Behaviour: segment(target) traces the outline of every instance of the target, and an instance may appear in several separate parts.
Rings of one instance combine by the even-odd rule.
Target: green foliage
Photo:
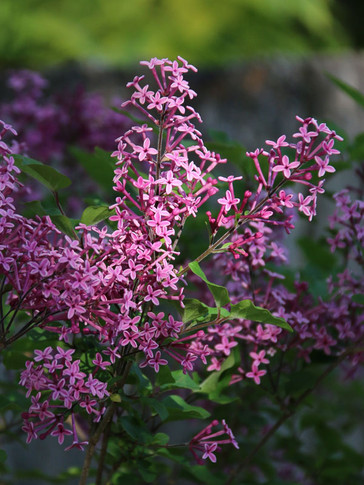
[[[244,300],[236,304],[231,305],[230,318],[237,318],[249,320],[277,326],[289,331],[292,332],[292,328],[290,326],[283,318],[279,317],[274,317],[269,310],[259,307],[255,306],[251,300]]]
[[[329,73],[326,73],[326,75],[337,87],[348,95],[354,100],[356,104],[363,108],[364,108],[364,96],[360,91],[341,80],[333,75]]]
[[[0,32],[0,63],[4,66],[38,67],[64,61],[90,59],[122,65],[133,63],[137,59],[149,58],[153,56],[175,58],[178,54],[198,64],[217,64],[253,55],[264,55],[279,51],[301,53],[316,50],[340,49],[342,45],[348,45],[346,35],[330,9],[330,3],[325,0],[302,0],[295,2],[284,0],[226,0],[222,9],[219,0],[185,0],[183,7],[179,2],[137,0],[129,2],[95,0],[91,9],[87,0],[54,2],[38,0],[3,0],[0,4],[0,17],[2,21]]]
[[[16,164],[20,169],[21,171],[25,173],[39,182],[45,187],[51,191],[56,192],[67,187],[71,184],[71,180],[67,177],[59,172],[51,166],[42,164],[42,163],[26,157],[21,155],[15,155],[14,157]]]
[[[197,261],[192,261],[194,262],[189,263],[189,267],[193,273],[200,277],[207,285],[214,298],[215,301],[218,308],[223,307],[228,304],[230,300],[227,289],[225,287],[209,282]]]
[[[108,206],[88,206],[83,212],[80,222],[86,225],[94,225],[104,220],[109,218],[115,211],[110,210]]]
[[[115,164],[114,160],[110,157],[110,153],[106,151],[96,147],[93,153],[90,153],[76,147],[70,148],[70,152],[77,162],[83,166],[90,178],[96,182],[100,188],[102,188],[107,194],[110,190],[110,188],[114,175]]]

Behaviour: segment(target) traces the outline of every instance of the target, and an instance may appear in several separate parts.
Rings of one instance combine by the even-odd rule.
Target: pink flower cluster
[[[344,253],[345,269],[337,274],[337,278],[330,277],[328,281],[328,295],[326,299],[317,299],[307,283],[298,279],[295,283],[295,291],[289,291],[282,283],[285,278],[281,273],[271,271],[265,266],[272,262],[277,268],[287,261],[286,252],[281,242],[282,237],[279,226],[271,228],[259,221],[257,228],[264,235],[248,248],[246,256],[235,259],[229,253],[219,254],[206,269],[207,274],[219,272],[225,276],[226,285],[233,303],[248,298],[253,299],[256,305],[269,309],[276,316],[283,317],[292,327],[295,332],[291,335],[280,328],[270,325],[261,325],[244,319],[208,328],[206,333],[198,332],[194,337],[193,347],[204,348],[209,358],[208,371],[220,370],[221,366],[238,342],[242,342],[241,364],[232,379],[232,384],[247,378],[259,385],[267,370],[260,367],[269,364],[272,356],[280,350],[282,357],[287,350],[294,349],[298,358],[310,363],[312,351],[321,351],[328,355],[340,356],[350,347],[359,347],[344,359],[349,365],[348,371],[351,375],[364,360],[364,355],[359,344],[364,339],[363,318],[363,302],[354,298],[364,294],[363,264],[363,220],[364,208],[361,198],[352,202],[348,192],[344,190],[335,195],[336,207],[334,215],[330,218],[332,235],[328,240],[331,250]],[[205,300],[210,297],[205,293],[200,293],[197,298]],[[260,250],[255,249],[259,242]],[[205,287],[201,286],[201,291],[205,291]]]
[[[212,432],[212,429],[220,424],[218,420],[213,420],[212,422],[192,438],[189,443],[189,448],[195,459],[198,464],[203,464],[207,458],[214,463],[217,461],[215,453],[221,451],[220,445],[225,444],[232,444],[236,449],[240,449],[231,430],[223,419],[221,423],[224,429],[218,431]],[[228,436],[224,439],[215,439],[225,434]],[[202,453],[202,458],[198,455]]]
[[[130,99],[122,106],[131,106],[140,111],[146,118],[147,123],[140,126],[134,126],[118,139],[118,149],[112,155],[117,158],[114,182],[116,191],[123,195],[116,200],[117,216],[112,218],[119,221],[128,217],[145,224],[151,239],[161,242],[170,253],[176,247],[180,233],[189,215],[195,217],[198,209],[207,199],[217,192],[217,180],[212,177],[212,171],[218,164],[225,163],[218,155],[206,149],[200,134],[193,123],[194,119],[201,123],[200,115],[190,106],[185,106],[186,100],[192,99],[196,95],[184,78],[189,69],[197,70],[179,57],[181,65],[176,61],[151,59],[146,65],[151,71],[158,87],[157,91],[150,90],[149,84],[140,85],[145,76],[137,76],[127,85],[135,89]]]

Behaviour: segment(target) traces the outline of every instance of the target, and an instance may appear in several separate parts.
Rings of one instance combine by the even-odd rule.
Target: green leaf
[[[184,303],[185,307],[184,309],[178,308],[181,314],[182,321],[185,323],[192,323],[188,327],[188,329],[193,329],[194,324],[206,322],[214,320],[218,314],[223,317],[229,317],[229,311],[224,308],[216,308],[208,306],[196,299],[185,298]]]
[[[22,171],[38,181],[43,185],[50,190],[54,192],[67,187],[71,184],[71,180],[69,178],[62,174],[52,167],[41,163],[20,155],[15,155],[14,157],[16,164]]]
[[[355,88],[339,79],[333,75],[329,73],[326,73],[326,76],[340,89],[348,95],[359,105],[364,108],[364,95],[359,91]]]
[[[5,462],[7,458],[7,454],[4,450],[0,450],[0,463],[4,463]]]
[[[64,215],[52,215],[51,218],[56,227],[62,232],[70,237],[70,238],[75,239],[75,234],[74,227],[80,222],[77,220],[71,219]]]
[[[182,369],[178,370],[172,371],[172,376],[174,380],[174,386],[178,388],[185,389],[196,390],[200,388],[199,384],[192,379],[189,374],[184,374]]]
[[[168,416],[168,411],[164,403],[159,400],[154,398],[144,397],[143,399],[142,397],[142,402],[153,409],[160,417],[163,422]]]
[[[359,304],[364,305],[364,294],[356,294],[352,296],[352,301],[355,303]]]
[[[152,437],[151,433],[147,429],[145,424],[143,421],[132,416],[125,416],[120,418],[120,422],[124,430],[135,440],[140,443],[146,443],[151,441]]]
[[[156,433],[153,437],[153,438],[152,444],[159,444],[163,446],[167,444],[169,441],[169,437],[167,434],[163,433]]]
[[[44,208],[39,200],[34,200],[36,201],[32,201],[25,203],[22,209],[22,215],[27,218],[33,218],[37,215],[39,216],[43,216],[47,214],[47,212]]]
[[[198,262],[194,261],[189,263],[189,267],[193,273],[200,277],[207,285],[214,298],[215,301],[218,308],[222,307],[228,304],[230,301],[229,295],[227,290],[225,287],[212,283],[207,279]]]
[[[223,372],[233,367],[237,362],[237,354],[233,350],[221,366],[221,370],[213,372],[201,383],[199,390],[200,392],[208,394],[213,393],[216,391],[218,383],[220,379]],[[230,375],[229,378],[230,381]]]
[[[111,157],[109,152],[97,148],[96,147],[94,153],[89,153],[81,149],[73,147],[69,151],[84,168],[90,177],[101,187],[107,192],[109,192],[112,185],[112,181],[114,176],[114,170],[115,166],[114,161]]]
[[[102,221],[110,217],[115,212],[112,210],[110,210],[108,206],[88,206],[83,212],[80,222],[86,225],[90,226]]]
[[[170,395],[163,400],[164,404],[168,410],[169,416],[166,421],[172,421],[183,420],[188,418],[195,419],[205,419],[209,417],[210,413],[203,408],[198,406],[193,406],[185,402],[183,398],[177,395]]]
[[[243,300],[236,304],[232,304],[231,307],[230,317],[235,318],[244,319],[277,326],[289,331],[293,333],[293,330],[289,324],[282,318],[273,316],[269,310],[259,307],[255,306],[251,300]]]
[[[110,400],[113,402],[119,403],[122,402],[121,396],[118,394],[111,394],[110,396]]]
[[[203,303],[199,300],[191,298],[185,298],[183,304],[184,302],[185,308],[183,309],[182,320],[185,324],[186,323],[194,321],[198,319],[204,319],[208,318],[209,314],[209,307]]]

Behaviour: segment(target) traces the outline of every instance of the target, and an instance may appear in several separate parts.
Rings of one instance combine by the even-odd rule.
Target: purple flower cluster
[[[129,123],[123,116],[106,107],[101,95],[86,93],[82,87],[73,91],[69,90],[54,94],[47,93],[48,81],[37,72],[25,70],[11,72],[7,80],[7,85],[12,95],[11,101],[3,101],[0,106],[0,110],[3,118],[16,127],[21,141],[17,147],[17,151],[46,163],[55,162],[61,162],[65,166],[68,153],[68,147],[75,144],[80,147],[90,151],[96,146],[108,150],[112,150],[114,146],[114,140],[119,135],[121,127],[126,128]]]
[[[87,374],[80,370],[80,360],[73,360],[74,349],[64,350],[59,345],[55,351],[49,346],[43,351],[35,351],[35,357],[33,361],[27,361],[26,368],[21,374],[20,384],[27,388],[27,397],[33,394],[31,398],[32,403],[28,411],[22,414],[24,421],[23,429],[27,434],[27,443],[36,438],[44,439],[49,435],[57,437],[59,444],[63,444],[66,435],[72,434],[64,425],[65,416],[68,409],[73,411],[76,405],[80,406],[90,415],[94,415],[94,421],[98,422],[104,411],[103,401],[109,394],[106,389],[107,384],[94,377],[92,373]],[[86,442],[80,443],[75,432],[72,445],[65,449],[80,447]],[[94,360],[95,370],[103,367],[103,363],[100,359],[100,353],[99,358]]]

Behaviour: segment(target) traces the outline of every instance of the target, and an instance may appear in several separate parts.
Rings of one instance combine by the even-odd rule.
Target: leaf
[[[120,418],[120,422],[124,430],[135,440],[140,443],[146,443],[152,439],[152,436],[147,429],[144,422],[142,420],[138,420],[132,416],[125,416]]]
[[[152,444],[159,444],[163,446],[167,444],[169,441],[169,437],[167,434],[159,432],[154,435],[153,438]]]
[[[7,454],[4,450],[0,450],[0,463],[4,463],[5,462],[7,458]]]
[[[15,155],[14,157],[16,164],[22,171],[38,181],[47,188],[51,191],[55,192],[59,190],[67,187],[71,184],[71,180],[69,178],[62,174],[52,167],[41,163],[20,155]]]
[[[220,378],[224,371],[229,369],[233,367],[236,363],[237,355],[233,350],[221,366],[221,370],[213,372],[202,382],[200,386],[199,391],[200,392],[208,394],[215,392]],[[230,381],[230,376],[229,379]]]
[[[273,316],[269,310],[259,307],[255,306],[251,300],[243,300],[236,304],[232,304],[231,307],[230,317],[235,318],[244,319],[277,326],[289,331],[293,333],[293,330],[289,324],[282,318]]]
[[[196,419],[205,419],[209,417],[210,413],[203,408],[198,406],[193,406],[184,401],[182,397],[175,395],[171,395],[167,397],[162,401],[168,409],[169,416],[166,421],[170,421],[183,420],[187,418]]]
[[[186,298],[183,302],[185,306],[183,310],[182,317],[182,322],[186,323],[194,321],[198,319],[203,319],[208,317],[209,313],[209,307],[203,303],[199,300],[191,298]]]
[[[350,85],[339,79],[333,75],[327,72],[326,75],[335,85],[349,96],[359,105],[364,108],[364,95],[359,91],[355,88]]]
[[[304,391],[308,389],[313,387],[317,380],[317,373],[313,372],[313,370],[309,369],[305,369],[298,371],[291,374],[288,381],[285,385],[285,390],[289,396],[298,396]]]
[[[193,390],[196,390],[200,388],[199,384],[192,379],[189,374],[184,374],[182,369],[178,370],[172,371],[172,376],[174,380],[174,386],[178,388]]]
[[[355,303],[359,304],[364,305],[364,294],[356,294],[352,296],[352,301]]]
[[[119,403],[122,402],[121,396],[118,394],[111,394],[110,396],[110,400],[113,402]]]
[[[168,416],[168,411],[164,403],[157,399],[153,398],[146,398],[146,397],[142,399],[143,404],[144,403],[150,407],[159,415],[161,420],[164,421]]]
[[[75,234],[74,227],[80,222],[77,220],[71,219],[64,215],[52,215],[51,217],[52,221],[59,230],[70,237],[70,238],[75,239]]]
[[[91,178],[101,187],[107,192],[109,192],[112,185],[112,181],[114,176],[114,162],[109,153],[96,147],[94,153],[89,153],[81,149],[75,147],[71,147],[70,152],[83,167]]]
[[[115,212],[112,210],[110,210],[108,206],[97,206],[93,205],[95,206],[90,206],[85,209],[82,214],[80,222],[86,225],[90,226],[109,218]]]
[[[198,262],[194,261],[188,265],[192,272],[201,278],[207,285],[214,298],[215,301],[218,308],[222,307],[228,304],[230,301],[229,295],[227,290],[225,287],[212,283],[207,279]]]

